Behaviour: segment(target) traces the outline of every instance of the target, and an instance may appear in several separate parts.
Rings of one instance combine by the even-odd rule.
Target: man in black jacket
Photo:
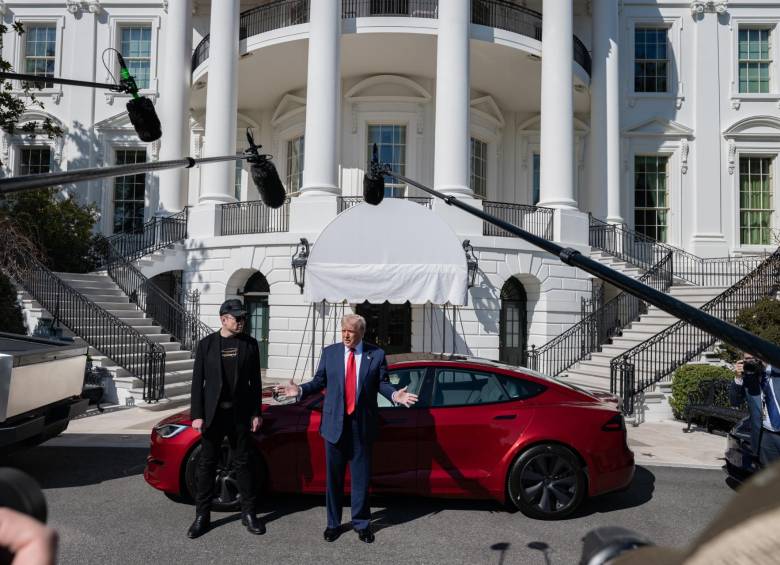
[[[242,523],[253,534],[265,534],[265,526],[255,513],[255,492],[249,461],[252,438],[250,432],[258,431],[261,424],[261,388],[259,346],[256,340],[242,332],[246,321],[246,312],[240,300],[232,299],[224,302],[220,308],[221,329],[201,340],[196,351],[192,382],[191,405],[192,427],[202,434],[200,459],[197,474],[196,517],[187,534],[191,538],[198,538],[210,529],[210,506],[215,493],[215,474],[223,440],[227,436],[231,449],[241,502]]]

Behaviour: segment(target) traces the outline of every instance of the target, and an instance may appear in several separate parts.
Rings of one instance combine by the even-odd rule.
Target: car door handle
[[[511,420],[516,418],[516,414],[501,414],[503,415],[498,415],[493,418],[495,420]]]

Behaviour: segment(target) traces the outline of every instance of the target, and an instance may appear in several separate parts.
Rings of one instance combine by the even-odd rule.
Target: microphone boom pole
[[[191,168],[197,165],[211,163],[255,158],[250,154],[238,155],[206,157],[197,159],[186,157],[181,159],[142,163],[129,164],[106,167],[98,167],[82,169],[72,171],[58,172],[30,175],[0,179],[0,195],[29,190],[54,187],[62,184],[89,181],[148,172],[177,168]]]
[[[566,248],[522,229],[457,199],[430,188],[404,176],[391,171],[387,164],[376,172],[393,177],[444,201],[448,204],[480,218],[556,256],[564,263],[581,269],[621,289],[710,334],[742,351],[750,353],[767,363],[780,368],[780,347],[739,327],[691,306],[585,256],[573,248]]]

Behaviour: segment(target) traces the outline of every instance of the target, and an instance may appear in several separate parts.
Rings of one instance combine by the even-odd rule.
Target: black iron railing
[[[106,239],[119,256],[131,261],[169,246],[174,243],[185,239],[187,235],[188,207],[180,212],[166,217],[155,217],[142,225],[136,232],[114,234]],[[97,257],[100,267],[104,267],[105,263],[100,263],[102,254],[98,252]]]
[[[337,212],[340,213],[360,203],[364,202],[363,196],[341,196],[337,198]],[[430,209],[432,206],[432,198],[428,197],[391,197],[394,198],[399,198],[420,204]],[[391,198],[389,195],[387,198]]]
[[[264,32],[309,22],[309,14],[310,0],[277,0],[250,9],[241,13],[239,23],[239,39],[242,40]],[[199,43],[193,52],[191,67],[193,71],[209,58],[210,36],[206,35]]]
[[[680,321],[612,360],[610,370],[610,387],[622,400],[623,411],[628,414],[634,414],[635,397],[673,373],[675,369],[693,359],[715,343],[716,339],[712,335],[684,321]],[[780,288],[780,248],[738,282],[701,307],[703,311],[729,322],[734,322],[741,311],[753,305],[761,298],[774,295]]]
[[[587,73],[590,77],[592,68],[592,61],[590,53],[582,41],[575,35],[573,38],[573,55],[574,61],[578,63]]]
[[[551,240],[553,239],[553,223],[554,209],[520,204],[488,201],[483,201],[483,211],[523,229],[535,235]],[[483,223],[483,235],[492,236],[513,237],[512,235],[488,222]]]
[[[673,257],[675,278],[681,281],[700,286],[728,287],[734,284],[758,266],[765,257],[748,256],[738,257],[702,258],[671,245],[659,241],[630,229],[624,225],[610,224],[590,216],[589,246],[645,270],[652,266],[668,253],[672,251]]]
[[[472,0],[472,23],[502,29],[523,35],[541,41],[542,37],[542,14],[507,0]]]
[[[520,34],[541,41],[542,37],[542,14],[506,0],[472,0],[472,23],[501,29]],[[278,0],[247,10],[240,15],[239,38],[243,39],[272,30],[309,22],[309,12],[310,0]],[[393,17],[438,18],[438,0],[342,0],[342,19],[349,19],[361,17]],[[590,74],[591,70],[591,59],[590,54],[582,42],[574,35],[573,59]],[[202,39],[193,52],[191,67],[193,72],[209,58],[209,35]]]
[[[419,18],[438,18],[438,0],[342,0],[342,18],[347,19],[360,17],[405,16]]]
[[[622,292],[599,308],[584,317],[581,321],[550,341],[538,348],[532,347],[528,352],[529,367],[549,375],[557,375],[596,351],[647,311],[648,307],[646,303],[633,295]],[[671,287],[673,281],[672,254],[668,254],[642,276],[639,280],[657,290],[665,292]]]
[[[15,277],[18,283],[51,314],[55,322],[59,322],[79,336],[89,345],[102,353],[144,383],[143,400],[152,402],[164,397],[166,352],[163,346],[153,341],[67,284],[36,259],[29,257],[18,257]]]
[[[180,344],[182,348],[194,354],[200,340],[213,331],[186,309],[145,276],[130,262],[120,255],[107,239],[103,238],[96,243],[102,254],[108,275],[133,302],[160,326],[163,332],[171,334]]]
[[[228,203],[220,205],[220,232],[223,236],[244,234],[285,232],[289,231],[289,220],[290,198],[288,197],[283,205],[276,209],[268,207],[261,201],[247,201]]]

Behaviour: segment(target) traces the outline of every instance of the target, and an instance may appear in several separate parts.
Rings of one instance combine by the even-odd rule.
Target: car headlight
[[[182,432],[188,428],[189,426],[174,424],[164,424],[154,428],[155,432],[162,438],[167,439],[174,437]]]

